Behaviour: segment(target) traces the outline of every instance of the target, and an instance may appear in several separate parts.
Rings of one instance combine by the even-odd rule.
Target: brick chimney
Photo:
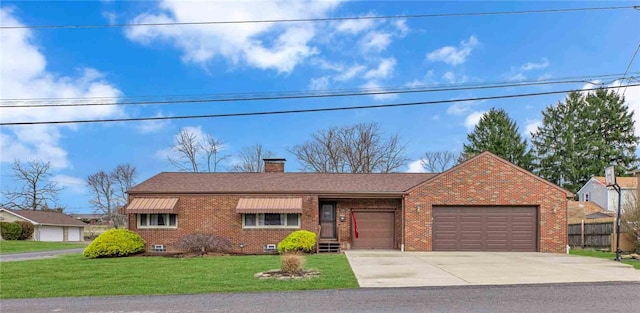
[[[286,159],[282,158],[265,158],[264,160],[263,158],[264,164],[264,172],[284,172],[284,165],[286,161]]]

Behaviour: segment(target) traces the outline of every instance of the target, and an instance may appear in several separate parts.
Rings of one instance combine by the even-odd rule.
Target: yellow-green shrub
[[[312,232],[304,230],[300,230],[294,232],[289,235],[277,245],[278,252],[282,253],[292,251],[311,252],[316,242],[316,234]]]
[[[132,231],[124,229],[111,229],[98,236],[83,252],[84,256],[90,258],[113,257],[119,257],[131,255],[144,252],[145,248],[145,242],[138,234]]]

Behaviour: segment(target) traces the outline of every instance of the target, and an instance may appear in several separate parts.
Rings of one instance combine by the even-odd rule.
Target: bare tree
[[[28,161],[24,164],[17,160],[15,160],[12,166],[14,179],[23,185],[20,188],[13,191],[5,191],[4,195],[7,201],[3,206],[10,208],[26,210],[50,210],[50,203],[54,208],[59,193],[62,189],[57,183],[50,180],[51,175],[50,171],[50,163],[37,160]]]
[[[459,157],[454,152],[448,151],[439,151],[435,152],[427,152],[422,156],[421,163],[422,167],[428,172],[438,173],[443,172],[455,165]]]
[[[621,233],[630,233],[636,240],[636,252],[640,252],[640,203],[638,200],[638,194],[634,192],[629,194],[629,196],[625,197],[625,202],[623,205],[623,212],[621,216],[621,224],[622,228]]]
[[[120,164],[112,172],[108,173],[104,171],[100,171],[87,177],[86,182],[91,191],[93,198],[89,201],[96,211],[107,216],[111,224],[117,228],[120,226],[125,225],[126,221],[125,216],[119,213],[119,209],[125,205],[127,201],[126,194],[127,190],[131,188],[134,184],[134,180],[136,175],[136,168],[128,164]]]
[[[200,133],[191,128],[182,128],[175,137],[174,142],[171,148],[175,155],[170,155],[168,159],[170,163],[181,171],[194,172],[199,172],[203,171],[212,172],[216,172],[219,164],[229,156],[227,155],[219,155],[224,146],[221,140],[215,138],[207,134],[203,139]]]
[[[405,148],[397,134],[386,138],[377,123],[362,123],[350,126],[337,127],[321,130],[312,135],[312,139],[303,144],[294,146],[289,150],[302,164],[305,170],[310,170],[318,172],[329,172],[372,173],[376,172],[389,173],[403,166],[408,160],[404,155]]]
[[[239,163],[233,165],[230,169],[233,172],[264,172],[263,158],[271,158],[275,155],[272,151],[265,150],[261,144],[256,144],[252,146],[245,147],[241,150],[238,156],[239,158]]]

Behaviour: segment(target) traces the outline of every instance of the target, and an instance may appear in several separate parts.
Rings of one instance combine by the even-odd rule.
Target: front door
[[[320,238],[329,239],[336,239],[336,208],[335,203],[322,203],[320,206],[320,213],[319,211],[320,219],[320,223],[321,229],[320,234]]]

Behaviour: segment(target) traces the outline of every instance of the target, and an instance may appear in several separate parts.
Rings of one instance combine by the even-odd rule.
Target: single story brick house
[[[49,211],[15,210],[0,208],[0,221],[5,222],[25,221],[34,224],[34,232],[32,240],[37,241],[62,242],[70,241],[75,242],[84,240],[83,236],[85,224],[68,215],[59,212]]]
[[[350,249],[398,249],[406,251],[535,251],[557,253],[565,251],[567,240],[567,201],[573,194],[491,153],[484,152],[442,173],[339,174],[335,173],[284,173],[284,159],[265,159],[265,173],[182,173],[163,172],[130,189],[128,205],[124,208],[129,220],[129,228],[142,236],[151,251],[172,251],[177,240],[190,233],[211,233],[230,240],[236,252],[261,253],[274,251],[276,244],[293,231],[300,229],[316,232],[319,236],[319,249],[326,251]]]

